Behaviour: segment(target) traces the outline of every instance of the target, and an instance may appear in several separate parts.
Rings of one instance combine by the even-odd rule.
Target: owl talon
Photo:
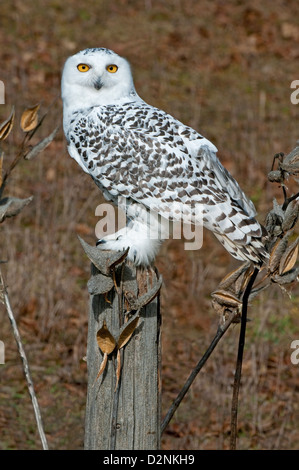
[[[136,249],[131,249],[131,256],[134,262],[135,263],[137,259],[137,254],[138,254]]]
[[[107,241],[103,239],[99,239],[96,243],[96,246],[103,244],[107,243],[105,242]]]

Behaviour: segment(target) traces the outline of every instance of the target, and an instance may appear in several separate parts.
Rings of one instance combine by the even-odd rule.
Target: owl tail
[[[239,244],[233,241],[223,234],[215,233],[214,234],[228,252],[235,258],[239,260],[246,261],[250,261],[259,266],[266,262],[269,256],[262,238],[251,238],[249,244]]]

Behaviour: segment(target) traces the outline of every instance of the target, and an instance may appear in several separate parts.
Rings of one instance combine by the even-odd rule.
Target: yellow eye
[[[107,66],[106,69],[108,72],[113,73],[117,72],[118,68],[118,66],[114,64],[111,64]]]
[[[87,72],[90,68],[91,67],[86,64],[79,64],[77,67],[77,69],[81,72]]]

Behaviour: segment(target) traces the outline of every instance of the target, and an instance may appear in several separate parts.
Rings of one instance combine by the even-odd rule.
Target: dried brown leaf
[[[139,314],[126,324],[119,337],[118,344],[118,349],[120,349],[124,347],[130,339],[137,326],[139,319]]]
[[[235,296],[231,293],[224,290],[217,290],[211,294],[214,299],[221,305],[223,305],[236,308],[242,305],[242,301]]]
[[[121,370],[121,358],[120,351],[118,348],[117,355],[117,359],[116,376],[116,382],[114,392],[118,389],[117,388],[120,378]]]
[[[36,105],[28,108],[23,111],[25,112],[22,113],[20,125],[22,130],[25,132],[28,132],[32,130],[37,126],[38,122],[38,112],[40,107],[40,103]]]
[[[104,353],[103,357],[98,374],[97,375],[95,381],[96,382],[97,380],[104,371],[106,367],[108,355],[107,353]]]
[[[13,106],[10,116],[9,117],[9,118],[0,125],[0,141],[2,141],[6,139],[10,133],[13,127],[15,114],[15,110]]]
[[[116,344],[116,342],[113,336],[107,327],[105,320],[104,319],[103,325],[99,331],[98,329],[97,336],[97,342],[99,347],[104,354],[108,354],[112,353],[115,348]]]
[[[279,275],[285,274],[293,268],[297,260],[298,256],[298,250],[299,236],[290,246],[286,251],[282,257],[280,262],[279,269]]]

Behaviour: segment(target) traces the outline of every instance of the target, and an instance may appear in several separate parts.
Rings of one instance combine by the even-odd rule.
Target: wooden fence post
[[[161,356],[160,327],[161,323],[159,293],[162,281],[155,269],[139,270],[126,261],[126,253],[107,252],[88,245],[80,238],[82,245],[87,255],[92,262],[91,277],[88,283],[90,298],[87,350],[88,383],[85,425],[85,441],[84,445],[86,450],[158,450],[160,446],[161,409],[161,389],[160,368]]]

